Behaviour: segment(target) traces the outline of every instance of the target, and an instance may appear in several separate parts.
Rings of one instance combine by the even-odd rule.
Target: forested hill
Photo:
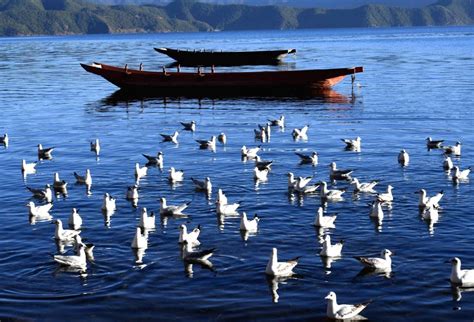
[[[421,8],[400,8],[381,5],[367,5],[352,9],[310,9],[274,6],[219,5],[197,2],[193,0],[177,0],[165,6],[148,5],[136,6],[113,6],[97,5],[81,0],[0,0],[0,36],[29,35],[93,34],[98,33],[200,31],[234,30],[272,29],[322,28],[347,27],[368,27],[465,25],[474,24],[474,0],[441,0],[434,4]]]

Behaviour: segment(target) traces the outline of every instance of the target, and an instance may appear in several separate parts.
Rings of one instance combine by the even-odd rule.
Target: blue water
[[[51,320],[65,319],[124,320],[154,319],[167,320],[320,320],[325,318],[327,292],[335,291],[343,304],[375,299],[362,314],[372,320],[465,320],[474,317],[474,295],[463,289],[462,299],[449,282],[450,265],[443,262],[454,256],[460,257],[465,268],[474,267],[472,205],[474,191],[471,181],[454,185],[441,166],[443,159],[439,150],[426,151],[425,137],[444,138],[448,144],[463,142],[462,156],[453,160],[463,168],[474,164],[472,95],[474,87],[473,27],[449,28],[359,29],[91,36],[15,38],[0,38],[0,102],[2,109],[0,132],[10,134],[10,146],[0,149],[0,318]],[[158,69],[172,61],[152,50],[158,46],[231,50],[296,48],[299,52],[279,66],[250,66],[241,69],[298,69],[364,66],[365,72],[357,76],[354,92],[348,78],[337,86],[331,98],[231,98],[227,99],[163,98],[124,101],[110,98],[117,89],[103,79],[85,72],[78,63],[97,61],[118,65],[144,63],[145,69]],[[329,231],[334,240],[345,239],[343,256],[326,269],[319,254],[321,233],[311,225],[320,202],[319,195],[292,198],[288,195],[286,172],[328,181],[328,164],[334,160],[342,168],[355,168],[354,176],[363,181],[380,179],[379,190],[393,184],[395,200],[379,228],[368,218],[370,194],[354,198],[349,191],[342,202],[330,203],[326,211],[339,213],[335,229]],[[55,199],[51,214],[66,223],[72,207],[77,207],[84,221],[81,237],[95,244],[95,262],[88,265],[87,274],[65,271],[51,259],[58,252],[54,240],[54,226],[47,222],[30,223],[25,205],[32,197],[24,186],[39,187],[52,182],[54,171],[69,183],[68,197]],[[192,200],[185,219],[164,218],[150,235],[143,265],[137,264],[130,245],[142,206],[157,212],[161,195],[174,204]],[[263,144],[262,158],[275,160],[268,182],[256,186],[252,176],[252,162],[240,162],[240,147],[260,145],[253,138],[253,128],[284,113],[288,122],[285,131],[273,131],[270,142]],[[185,222],[190,229],[201,223],[201,246],[218,248],[212,259],[214,271],[194,265],[192,274],[186,271],[178,249],[178,226]],[[239,217],[217,217],[214,204],[217,187],[223,188],[231,202],[242,201],[241,211],[262,216],[258,234],[244,241],[239,231]],[[165,156],[165,171],[152,168],[140,184],[139,208],[135,210],[125,198],[126,187],[134,183],[133,171],[135,162],[145,163],[142,153],[153,154],[161,150]],[[379,254],[385,247],[395,252],[391,276],[357,276],[362,267],[352,256]],[[294,278],[279,282],[266,279],[264,271],[272,247],[277,247],[282,259],[302,256]],[[439,221],[431,227],[419,218],[416,190],[424,187],[430,195],[443,189],[445,194]],[[21,159],[35,161],[37,143],[56,147],[53,160],[39,162],[37,173],[23,180],[20,169]],[[181,132],[178,146],[162,142],[159,134],[181,129],[179,121],[197,121],[196,133]],[[218,145],[216,152],[199,150],[195,141],[224,131],[228,136],[227,146]],[[100,208],[105,191],[117,197],[117,210],[106,226]],[[202,178],[209,176],[215,186],[211,200],[195,191],[189,177]],[[316,167],[299,165],[294,151],[318,151],[321,160]],[[92,195],[87,195],[84,186],[74,184],[73,171],[84,173],[90,167],[93,179]],[[361,136],[363,150],[359,153],[344,151],[340,138]],[[184,184],[171,187],[166,180],[169,166],[185,170]],[[310,124],[308,142],[293,142],[291,129]],[[397,163],[397,154],[402,147],[411,154],[411,163],[403,170]],[[99,159],[89,149],[89,141],[99,137],[103,146]],[[273,301],[274,291],[280,296],[277,304]],[[337,187],[349,186],[344,182],[337,182]]]

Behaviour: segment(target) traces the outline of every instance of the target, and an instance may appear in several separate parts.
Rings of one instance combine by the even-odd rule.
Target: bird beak
[[[330,299],[329,295],[324,298],[328,300],[329,299]]]

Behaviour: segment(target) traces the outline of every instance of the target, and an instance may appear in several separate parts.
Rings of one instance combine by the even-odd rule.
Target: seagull
[[[204,191],[209,194],[211,193],[212,189],[212,185],[211,181],[209,177],[206,177],[203,181],[195,179],[191,177],[191,179],[195,186],[195,189],[199,191]]]
[[[454,146],[442,146],[446,154],[452,154],[456,156],[461,156],[461,142],[458,141]]]
[[[337,166],[335,162],[331,162],[330,167],[330,179],[335,180],[347,180],[351,178],[351,175],[353,171],[352,169],[337,169]]]
[[[75,230],[79,230],[81,227],[83,222],[81,217],[78,212],[76,208],[73,208],[69,217],[68,221],[68,225],[71,229]]]
[[[273,126],[279,126],[280,128],[284,128],[285,126],[285,116],[283,115],[281,115],[279,119],[268,120],[270,125]]]
[[[62,265],[67,266],[74,268],[86,269],[87,265],[85,250],[85,245],[81,243],[78,247],[78,255],[54,255],[54,261]]]
[[[112,212],[116,210],[116,199],[108,194],[109,193],[105,193],[103,199],[102,208],[100,208],[104,211],[108,212]]]
[[[269,171],[271,170],[271,166],[273,163],[273,161],[271,160],[262,160],[258,154],[255,158],[255,164],[256,166],[259,170],[263,170],[268,169]]]
[[[241,218],[240,225],[240,229],[241,231],[252,232],[257,232],[258,228],[258,224],[260,220],[260,218],[255,214],[253,219],[252,220],[248,220],[247,217],[246,212],[243,212]]]
[[[219,134],[217,138],[218,141],[225,145],[227,141],[227,139],[226,134],[222,132],[222,133]]]
[[[53,222],[56,224],[55,233],[55,239],[61,241],[70,241],[74,239],[74,237],[80,233],[80,230],[63,229],[62,221],[59,219],[57,219]]]
[[[293,271],[294,267],[298,264],[299,257],[297,257],[288,261],[278,262],[277,252],[277,248],[273,248],[265,272],[268,275],[273,276],[277,276],[281,277],[284,276],[289,276],[293,275]]]
[[[183,252],[183,259],[186,260],[192,260],[205,261],[212,256],[216,249],[217,248],[214,248],[202,250],[197,251],[193,250],[192,245],[186,240],[184,240],[183,243],[184,247]]]
[[[179,133],[178,131],[175,131],[172,135],[160,134],[163,138],[163,141],[161,142],[172,142],[176,144],[178,144],[178,140],[177,140]]]
[[[98,138],[94,140],[96,141],[91,141],[90,144],[90,150],[94,152],[98,156],[100,153],[100,148],[101,150],[99,139]]]
[[[377,180],[372,180],[374,181],[360,183],[358,179],[354,177],[350,183],[354,186],[354,192],[377,193],[376,192],[374,189],[374,187],[380,182]]]
[[[383,202],[377,198],[373,202],[369,204],[371,207],[369,215],[369,217],[381,219],[383,219],[384,215],[382,207],[382,204]]]
[[[44,199],[49,203],[51,203],[53,199],[53,195],[52,190],[49,184],[46,184],[44,190],[42,189],[36,189],[28,187],[27,188],[33,195],[33,197]]]
[[[292,134],[294,140],[300,139],[305,140],[307,140],[308,139],[307,132],[309,128],[309,125],[305,125],[303,128],[299,129],[297,128],[293,129]]]
[[[48,159],[52,158],[52,156],[51,154],[55,148],[53,147],[47,148],[43,148],[42,144],[38,144],[37,148],[38,152],[38,158],[41,159]]]
[[[346,148],[350,149],[359,150],[360,150],[361,146],[361,139],[358,135],[355,139],[342,139],[340,140],[346,144]]]
[[[48,203],[44,205],[42,205],[36,206],[34,202],[32,201],[31,201],[26,205],[29,209],[29,215],[31,216],[38,217],[45,216],[49,216],[49,212],[51,209],[53,205],[52,203]]]
[[[461,269],[461,260],[457,257],[453,257],[450,261],[452,264],[452,269],[450,279],[451,283],[458,284],[464,287],[470,287],[474,286],[474,269],[464,270]]]
[[[217,203],[217,207],[216,209],[218,214],[227,215],[236,214],[237,212],[238,207],[240,206],[240,202],[235,203],[231,204],[225,203],[225,204],[218,202]]]
[[[433,140],[431,139],[433,138],[429,137],[427,139],[426,137],[426,142],[427,148],[431,149],[440,148],[441,148],[442,144],[443,144],[444,140]]]
[[[327,311],[326,313],[328,318],[339,320],[348,320],[353,318],[357,316],[361,312],[372,302],[371,300],[363,303],[351,305],[352,304],[338,304],[337,302],[336,293],[331,292],[324,298],[328,300]]]
[[[421,217],[426,220],[434,222],[437,222],[439,218],[439,206],[435,205],[430,205],[432,206],[426,207],[424,208],[421,214]]]
[[[80,255],[80,247],[81,245],[84,246],[84,250],[86,255],[87,260],[92,261],[94,261],[93,249],[95,248],[95,245],[91,243],[84,244],[80,235],[76,235],[74,239],[76,254],[76,255]]]
[[[160,197],[160,214],[163,215],[179,215],[188,207],[191,202],[187,202],[182,204],[178,206],[171,205],[167,205],[167,201],[164,197]]]
[[[25,173],[29,174],[34,173],[36,172],[36,168],[37,162],[27,163],[26,160],[23,159],[22,162],[22,172]]]
[[[150,217],[149,215],[148,217],[147,208],[143,207],[141,213],[140,219],[139,222],[138,227],[145,229],[155,229],[155,216],[153,212],[150,213]]]
[[[267,136],[266,132],[264,128],[263,128],[258,129],[260,130],[254,129],[254,138],[263,141],[261,142],[266,142],[267,140]]]
[[[439,202],[442,198],[444,194],[443,190],[442,190],[438,193],[432,197],[427,197],[427,193],[425,189],[421,189],[418,191],[414,193],[420,194],[419,199],[419,208],[423,209],[424,208],[428,208],[434,206],[438,207],[439,206]]]
[[[337,217],[337,214],[330,216],[324,216],[323,213],[323,208],[319,206],[316,217],[313,224],[314,226],[324,228],[335,228],[335,224],[334,223]]]
[[[291,190],[295,188],[296,181],[293,173],[292,172],[288,172],[287,174],[288,180],[288,189]]]
[[[402,166],[407,166],[409,163],[410,158],[408,152],[407,154],[406,150],[402,149],[398,155],[398,163]]]
[[[138,180],[142,178],[147,175],[148,168],[146,166],[142,167],[140,167],[139,163],[136,163],[135,166],[135,176],[136,180]]]
[[[389,249],[384,249],[381,253],[382,258],[378,258],[372,257],[373,258],[363,257],[353,257],[356,259],[363,265],[369,268],[375,269],[390,270],[391,270],[391,266],[392,262],[391,257],[392,253]]]
[[[160,151],[159,151],[156,156],[152,156],[144,154],[142,154],[147,160],[148,161],[147,164],[151,165],[155,165],[159,167],[160,169],[163,168],[163,153]]]
[[[4,134],[4,135],[0,137],[0,144],[1,144],[7,147],[9,144],[9,138],[7,133]]]
[[[216,148],[216,136],[212,136],[210,140],[194,140],[199,144],[199,148],[202,149],[208,149],[215,150]]]
[[[296,155],[300,157],[300,164],[311,164],[314,166],[318,164],[318,156],[317,152],[314,151],[310,154],[312,155],[306,155],[301,153],[295,152]]]
[[[327,184],[324,180],[320,182],[321,186],[321,199],[330,200],[341,200],[342,198],[342,194],[344,194],[345,193],[347,189],[346,188],[340,189],[327,189]]]
[[[377,198],[381,201],[385,203],[389,203],[393,201],[393,197],[392,192],[393,186],[389,185],[387,187],[387,192],[385,193],[381,193],[377,194]]]
[[[92,185],[92,179],[91,174],[89,169],[86,169],[86,173],[85,176],[82,176],[75,172],[74,173],[74,177],[76,178],[76,182],[81,184]]]
[[[321,256],[330,257],[340,257],[344,243],[342,239],[339,243],[333,244],[331,244],[331,238],[329,234],[328,233],[325,237],[320,254]]]
[[[267,138],[267,142],[270,138],[271,134],[271,125],[268,123],[267,122],[265,126],[258,125],[260,130],[265,132]]]
[[[443,165],[443,169],[447,171],[452,170],[454,166],[450,156],[444,154],[445,160],[444,158]]]
[[[188,123],[183,122],[179,122],[182,124],[184,130],[190,131],[194,132],[196,129],[196,123],[193,119],[192,121]]]
[[[261,170],[256,166],[253,171],[254,173],[254,178],[255,180],[264,181],[268,180],[268,177],[269,169],[267,168]]]
[[[297,192],[301,194],[304,194],[315,193],[320,186],[320,184],[317,184],[309,185],[309,183],[312,178],[313,177],[298,177],[298,178],[294,180],[294,184],[293,189]]]
[[[182,181],[184,180],[184,171],[180,170],[175,170],[174,166],[173,168],[172,166],[169,171],[169,175],[168,178],[171,183]]]
[[[137,199],[139,198],[138,189],[138,185],[134,184],[136,185],[130,186],[127,188],[126,199],[131,200]]]
[[[244,144],[241,149],[241,155],[242,157],[251,158],[256,158],[257,154],[261,149],[261,147],[260,146],[248,149]]]
[[[136,232],[133,239],[131,244],[131,248],[137,249],[141,249],[143,250],[148,248],[148,235],[146,232],[146,230],[142,235],[142,231],[140,227],[136,227]]]
[[[227,198],[222,190],[222,189],[219,188],[218,191],[216,201],[216,203],[219,203],[225,205],[227,204]]]
[[[468,169],[460,170],[458,166],[454,166],[453,169],[454,169],[453,180],[454,181],[462,180],[466,180],[470,178],[469,177],[471,171],[471,167],[466,168]]]
[[[58,171],[54,175],[53,188],[62,190],[67,188],[67,182],[63,180],[60,180]]]
[[[186,225],[182,224],[181,224],[179,228],[180,230],[179,239],[179,243],[181,244],[185,242],[183,241],[186,241],[193,247],[201,245],[198,239],[201,229],[200,225],[199,225],[190,232],[188,233]]]

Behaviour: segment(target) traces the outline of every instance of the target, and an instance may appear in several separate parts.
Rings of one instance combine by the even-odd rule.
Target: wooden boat
[[[177,61],[179,63],[186,66],[230,66],[249,65],[272,64],[276,64],[288,54],[296,53],[296,49],[281,50],[233,52],[229,51],[225,52],[213,51],[207,51],[203,50],[199,51],[183,50],[167,48],[153,48],[158,52],[166,55]]]
[[[233,72],[217,72],[213,69],[209,72],[203,72],[199,67],[197,72],[170,72],[163,68],[162,72],[130,69],[127,65],[123,67],[116,67],[99,63],[90,64],[80,64],[86,71],[101,76],[118,87],[127,91],[140,92],[148,92],[168,94],[173,93],[182,95],[191,93],[228,94],[232,93],[239,94],[271,95],[284,93],[295,94],[299,92],[318,91],[330,88],[340,82],[347,75],[363,72],[363,67],[309,70],[277,71]]]

